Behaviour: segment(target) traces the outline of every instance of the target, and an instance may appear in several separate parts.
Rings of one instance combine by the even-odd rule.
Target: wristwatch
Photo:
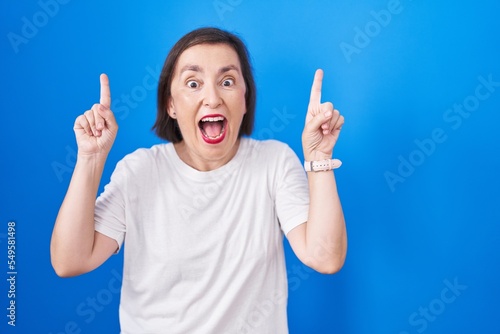
[[[305,161],[304,164],[305,171],[308,172],[327,171],[338,168],[342,165],[342,162],[338,159],[325,159],[327,160],[311,161]]]

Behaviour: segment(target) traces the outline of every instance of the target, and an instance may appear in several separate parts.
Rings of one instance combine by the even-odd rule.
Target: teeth
[[[211,140],[215,140],[219,138],[224,134],[225,130],[225,126],[224,121],[225,121],[225,117],[221,116],[217,116],[213,117],[207,116],[209,117],[205,117],[200,120],[200,124],[199,126],[202,132],[205,137],[211,139]],[[215,136],[209,136],[205,131],[201,123],[208,122],[219,122],[219,121],[223,122],[222,125],[221,133]]]
[[[220,116],[216,116],[218,117],[207,117],[202,119],[201,121],[204,122],[212,122],[223,121],[224,119],[224,117]]]

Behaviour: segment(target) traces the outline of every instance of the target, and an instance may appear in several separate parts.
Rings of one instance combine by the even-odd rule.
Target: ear
[[[176,114],[173,101],[171,97],[166,104],[166,109],[168,113],[171,118],[176,119]]]

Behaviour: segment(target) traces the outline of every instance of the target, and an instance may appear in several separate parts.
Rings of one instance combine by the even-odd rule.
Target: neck
[[[182,161],[191,167],[199,171],[205,172],[214,170],[219,168],[228,163],[236,154],[238,150],[240,142],[240,139],[238,139],[229,151],[220,154],[216,152],[212,155],[207,154],[203,155],[197,150],[190,149],[184,141],[173,144],[177,154]]]

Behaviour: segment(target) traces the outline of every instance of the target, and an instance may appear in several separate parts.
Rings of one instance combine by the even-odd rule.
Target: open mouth
[[[215,144],[220,143],[224,139],[226,131],[227,119],[220,115],[207,115],[200,120],[198,125],[201,131],[202,136],[206,143]]]

